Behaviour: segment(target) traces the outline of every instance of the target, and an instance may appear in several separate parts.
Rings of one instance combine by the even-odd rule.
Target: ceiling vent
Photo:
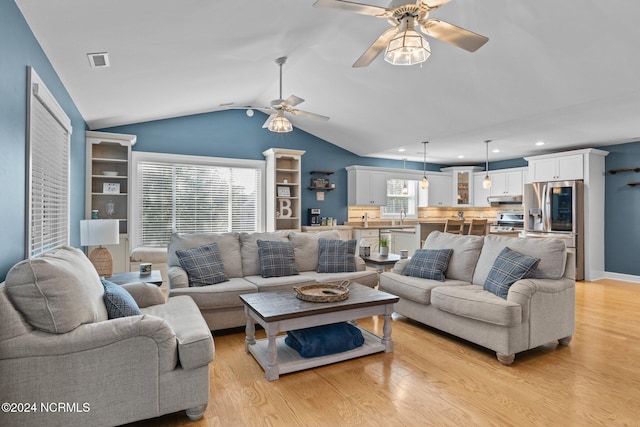
[[[100,53],[91,53],[87,54],[90,64],[91,68],[102,68],[109,67],[110,64],[107,52],[102,52]]]

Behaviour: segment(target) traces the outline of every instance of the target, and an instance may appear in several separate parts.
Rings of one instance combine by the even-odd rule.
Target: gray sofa
[[[214,348],[211,334],[197,307],[189,297],[173,298],[166,302],[163,293],[154,285],[139,283],[124,286],[140,307],[141,315],[109,319],[103,298],[104,288],[93,266],[81,250],[65,247],[49,252],[38,258],[17,263],[9,272],[0,289],[0,402],[20,404],[0,413],[0,426],[113,426],[184,410],[192,420],[201,418],[207,406],[209,394],[209,363],[213,360]]]
[[[296,286],[318,282],[333,282],[347,279],[371,287],[377,286],[378,280],[377,272],[366,269],[364,262],[359,256],[355,256],[356,272],[332,273],[318,273],[319,238],[340,239],[338,231],[325,231],[318,233],[303,233],[291,231],[278,231],[261,233],[208,233],[186,234],[176,233],[171,237],[167,253],[167,269],[169,297],[188,295],[196,302],[211,330],[222,330],[246,325],[244,308],[239,296],[243,294],[268,291],[291,290]],[[190,287],[187,273],[180,264],[176,251],[189,249],[213,243],[217,243],[229,281],[201,287]],[[262,278],[261,273],[257,239],[291,241],[294,246],[296,264],[300,274],[291,276]]]
[[[562,345],[568,345],[574,332],[575,320],[575,254],[568,253],[562,240],[546,238],[524,239],[491,235],[485,237],[456,235],[433,231],[424,242],[423,249],[453,249],[444,282],[402,275],[409,260],[402,260],[395,265],[393,271],[382,273],[380,277],[380,289],[396,295],[401,299],[395,306],[395,312],[422,323],[495,351],[500,362],[507,365],[513,362],[515,354],[557,340]],[[531,277],[517,281],[510,287],[506,300],[482,288],[497,256],[504,247],[541,260]]]

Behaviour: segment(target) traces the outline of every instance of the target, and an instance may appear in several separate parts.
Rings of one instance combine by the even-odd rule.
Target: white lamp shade
[[[80,228],[81,242],[81,246],[89,246],[104,245],[119,244],[119,220],[113,219],[107,219],[101,220],[98,219],[94,220],[81,220]]]

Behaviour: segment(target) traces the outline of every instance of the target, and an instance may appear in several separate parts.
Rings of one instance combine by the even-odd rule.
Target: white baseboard
[[[604,278],[623,281],[628,282],[640,284],[640,276],[624,274],[620,273],[610,272],[605,272],[604,277]]]

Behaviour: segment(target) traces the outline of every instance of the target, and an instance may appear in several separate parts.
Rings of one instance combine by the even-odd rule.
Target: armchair
[[[25,426],[118,425],[182,410],[193,420],[201,418],[207,406],[209,391],[209,366],[214,354],[213,340],[206,323],[192,299],[187,296],[175,297],[166,302],[163,294],[156,286],[140,283],[123,286],[136,300],[142,314],[108,320],[102,297],[104,290],[97,274],[83,252],[66,246],[50,252],[37,259],[22,261],[9,271],[5,283],[0,283],[0,402],[16,403],[15,412],[0,412],[0,425],[20,425]]]

